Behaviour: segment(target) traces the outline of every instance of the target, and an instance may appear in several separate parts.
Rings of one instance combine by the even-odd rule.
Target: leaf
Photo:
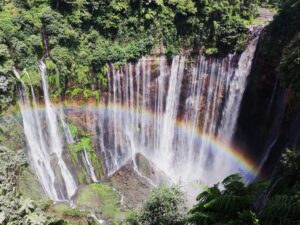
[[[27,214],[33,211],[35,207],[34,205],[34,201],[28,198],[21,198],[21,202],[20,200],[21,206],[19,210],[21,213],[24,212]]]
[[[38,214],[35,213],[31,213],[27,215],[25,220],[26,224],[33,225],[41,225],[45,224],[47,219],[46,218],[45,216]]]
[[[4,224],[5,219],[6,221],[6,216],[4,212],[0,212],[0,224]]]

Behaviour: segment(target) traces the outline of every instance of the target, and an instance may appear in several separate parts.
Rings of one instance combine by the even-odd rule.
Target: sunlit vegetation
[[[210,55],[224,55],[229,53],[242,51],[247,43],[249,35],[246,25],[253,20],[257,4],[256,0],[242,1],[234,1],[224,0],[220,1],[204,0],[199,1],[189,0],[159,0],[153,1],[141,0],[105,1],[89,0],[73,0],[69,1],[61,0],[6,0],[0,2],[0,81],[0,95],[1,107],[5,108],[13,99],[13,92],[15,81],[12,71],[12,65],[21,70],[26,69],[32,78],[32,82],[37,84],[38,78],[32,74],[36,74],[38,61],[44,57],[48,71],[49,81],[54,98],[66,93],[72,97],[79,95],[86,99],[90,97],[99,99],[99,93],[92,84],[101,84],[105,86],[107,82],[104,78],[106,63],[113,63],[117,66],[123,64],[127,61],[135,60],[145,54],[161,52],[171,56],[185,50],[202,51]]]

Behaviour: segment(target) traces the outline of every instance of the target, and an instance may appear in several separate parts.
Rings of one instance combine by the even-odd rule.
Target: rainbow
[[[247,154],[243,154],[241,150],[229,145],[223,143],[216,137],[211,136],[206,134],[202,132],[198,129],[182,120],[178,119],[176,121],[176,129],[188,135],[192,135],[199,140],[204,140],[208,142],[212,146],[214,150],[222,152],[236,163],[242,168],[246,170],[252,177],[257,177],[259,174],[259,170],[257,166],[251,159]],[[93,110],[97,111],[101,110],[116,111],[122,113],[134,113],[139,114],[140,110],[135,107],[130,109],[127,104],[118,104],[118,105],[110,103],[109,104],[90,102],[65,101],[62,103],[53,103],[55,107],[59,108],[61,107],[65,110],[86,110],[93,111]],[[142,115],[148,117],[153,118],[156,116],[155,113],[150,110],[142,109]],[[38,104],[38,111],[44,111],[44,104]],[[29,107],[28,110],[32,110]]]

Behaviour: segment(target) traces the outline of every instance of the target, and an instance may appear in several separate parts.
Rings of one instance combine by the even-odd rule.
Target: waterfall
[[[101,102],[102,106],[93,111],[88,107],[83,110],[87,130],[97,136],[97,150],[101,155],[108,177],[131,160],[137,173],[144,176],[139,170],[136,161],[136,155],[141,154],[160,170],[166,176],[175,182],[181,182],[185,184],[196,181],[209,185],[215,184],[228,175],[236,172],[247,173],[244,168],[221,149],[222,145],[229,146],[234,133],[240,105],[246,85],[257,43],[257,38],[252,41],[241,55],[232,54],[222,58],[214,58],[201,55],[190,57],[179,55],[170,60],[163,56],[158,58],[144,57],[134,63],[129,63],[117,69],[111,64],[107,65],[107,72],[108,86],[102,89]],[[14,70],[16,77],[20,80],[19,95],[19,102],[28,148],[28,154],[42,186],[49,197],[56,201],[69,200],[75,194],[77,187],[76,179],[64,158],[64,141],[69,144],[76,144],[65,119],[65,113],[62,106],[55,108],[51,103],[49,95],[46,70],[46,66],[41,62],[39,66],[41,71],[42,85],[44,96],[44,111],[40,112],[32,85],[28,93],[27,87],[16,70]],[[83,165],[93,182],[98,182],[96,174],[86,149],[82,149],[82,159]],[[97,120],[96,124],[87,123],[89,114]]]
[[[159,147],[161,151],[157,152],[156,159],[162,162],[158,162],[162,167],[166,167],[162,170],[167,170],[174,156],[172,155],[177,153],[173,151],[173,143],[175,132],[174,127],[178,112],[179,100],[180,93],[183,76],[184,62],[184,57],[183,59],[178,56],[173,59],[170,78],[169,79],[169,87],[166,99],[166,106],[164,118],[161,133],[159,132],[161,136],[160,146]]]
[[[226,141],[230,141],[234,133],[235,129],[241,101],[245,90],[247,81],[247,77],[250,72],[253,59],[259,37],[257,37],[251,41],[244,52],[241,56],[238,65],[238,67],[232,79],[229,84],[229,91],[228,100],[226,103],[225,109],[223,111],[223,118],[221,126],[219,130],[219,136],[222,140]]]
[[[93,182],[98,182],[98,180],[96,175],[92,164],[88,156],[86,149],[84,148],[82,152],[82,155],[84,163],[85,166],[87,171]]]
[[[62,125],[65,136],[65,138],[68,144],[74,144],[75,142],[74,138],[73,137],[69,127],[68,126],[65,121],[64,114],[64,112],[62,108],[60,108],[59,117],[61,122],[61,126]]]
[[[21,86],[18,91],[19,91],[19,104],[22,116],[23,121],[24,131],[29,149],[30,149],[29,154],[32,164],[37,172],[38,171],[37,175],[47,195],[56,200],[58,200],[58,194],[56,191],[54,181],[55,183],[55,177],[54,172],[51,166],[51,162],[50,157],[46,148],[46,143],[40,123],[39,115],[34,101],[33,106],[33,110],[31,110],[30,100],[28,99],[26,86],[19,74],[14,68],[14,72],[21,84]]]
[[[130,63],[119,69],[115,69],[113,65],[108,65],[108,86],[107,109],[98,111],[100,134],[98,138],[103,153],[108,174],[112,174],[131,158],[135,162],[135,153],[141,153],[172,179],[176,181],[188,182],[194,180],[199,180],[207,184],[213,184],[229,174],[243,170],[231,160],[229,156],[219,150],[213,145],[212,140],[216,139],[225,144],[230,145],[239,112],[239,108],[246,85],[257,43],[257,37],[248,46],[241,56],[235,55],[230,55],[222,59],[206,57],[201,55],[192,60],[182,56],[175,56],[170,64],[163,55],[158,60],[150,57],[141,58],[137,63]],[[159,73],[152,71],[153,64],[159,66]]]
[[[16,70],[14,70],[15,75],[20,81],[21,85],[19,89],[19,104],[23,121],[24,131],[28,147],[28,153],[39,180],[46,194],[55,201],[68,200],[73,196],[77,188],[76,183],[66,165],[63,158],[63,147],[58,128],[56,111],[51,104],[49,97],[46,75],[46,66],[41,62],[40,66],[42,81],[42,85],[44,93],[45,109],[45,114],[39,113],[35,95],[31,84],[30,86],[31,92],[31,100],[27,93],[27,89],[25,83],[21,80],[20,76]],[[62,178],[62,182],[61,183],[57,177],[59,172]],[[58,165],[59,171],[56,168]]]
[[[56,154],[56,155],[58,162],[58,166],[60,167],[61,173],[65,183],[68,196],[69,199],[74,195],[77,188],[77,186],[74,180],[63,159],[63,148],[62,141],[59,135],[59,133],[57,121],[57,117],[54,106],[52,107],[49,96],[48,87],[46,76],[46,68],[45,64],[41,61],[40,63],[40,67],[42,80],[42,84],[44,93],[45,107],[46,120],[47,126],[49,130],[49,143],[50,151]]]
[[[86,149],[84,148],[82,151],[82,157],[83,163],[87,172],[91,178],[93,182],[98,182],[97,176],[96,176],[94,168],[88,156]],[[60,117],[61,125],[62,125],[66,141],[69,144],[75,144],[75,141],[70,130],[69,126],[66,124],[64,116],[64,112],[62,108],[60,108],[59,119]]]

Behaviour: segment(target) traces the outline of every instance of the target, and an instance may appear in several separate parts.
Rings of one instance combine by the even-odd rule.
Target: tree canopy
[[[101,1],[95,0],[6,0],[0,2],[0,80],[3,81],[0,87],[0,100],[2,109],[13,99],[3,96],[11,96],[16,82],[13,78],[12,67],[14,66],[21,71],[25,68],[32,78],[31,82],[38,84],[37,67],[38,61],[42,58],[46,59],[50,82],[60,86],[54,95],[58,95],[62,92],[66,92],[69,81],[73,80],[74,92],[82,94],[86,88],[91,90],[91,95],[98,95],[93,88],[86,80],[90,83],[99,80],[104,72],[106,63],[122,64],[127,61],[134,60],[148,53],[162,52],[170,56],[187,49],[202,50],[207,54],[222,55],[229,53],[242,51],[248,40],[248,33],[246,26],[255,14],[256,0],[243,1],[239,0],[202,0],[198,1],[194,0],[105,0]]]

